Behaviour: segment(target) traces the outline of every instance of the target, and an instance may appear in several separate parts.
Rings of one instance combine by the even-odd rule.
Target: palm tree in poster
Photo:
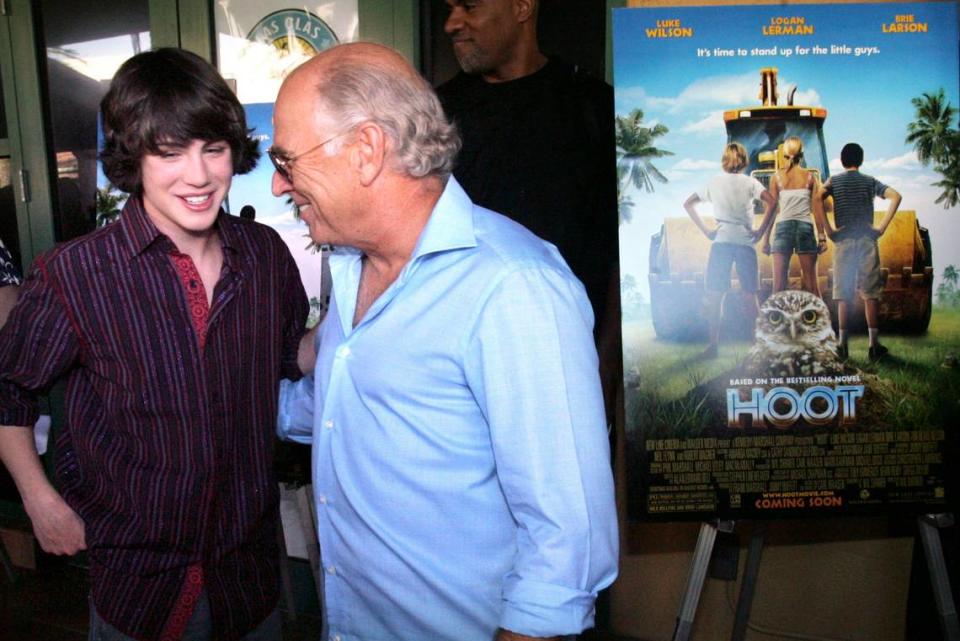
[[[951,264],[945,267],[942,274],[942,280],[937,288],[937,301],[940,306],[956,307],[960,299],[958,299],[957,285],[960,280],[960,273],[955,266]]]
[[[617,169],[618,188],[617,193],[617,203],[619,219],[619,224],[628,223],[632,221],[633,215],[633,209],[635,204],[631,197],[625,193],[624,184],[624,179],[628,171],[627,167],[618,164]]]
[[[951,123],[958,112],[946,99],[942,88],[935,94],[925,92],[922,96],[913,98],[911,102],[915,109],[916,120],[908,124],[906,142],[913,145],[917,153],[918,159],[925,165],[932,161],[941,165],[949,150],[948,140],[954,131],[951,127]]]
[[[127,196],[117,191],[112,184],[108,184],[98,189],[95,196],[96,226],[101,227],[115,221],[120,217],[122,207],[126,200]]]
[[[960,131],[950,125],[959,112],[946,99],[942,88],[936,93],[925,93],[921,96],[913,98],[911,102],[915,109],[916,120],[908,124],[906,142],[913,145],[917,153],[918,160],[925,166],[933,163],[935,170],[944,178],[933,184],[943,190],[935,202],[949,208],[960,204]]]
[[[652,161],[658,158],[673,155],[670,151],[655,148],[655,140],[669,132],[668,128],[661,123],[650,127],[643,126],[643,111],[635,108],[626,116],[616,116],[616,124],[617,163],[622,178],[619,186],[621,191],[630,184],[649,193],[654,191],[654,181],[665,183],[669,180],[659,171]]]
[[[948,265],[944,270],[943,275],[943,279],[947,282],[956,287],[960,278],[960,274],[954,265]]]
[[[941,204],[946,208],[957,206],[960,202],[960,133],[954,133],[952,145],[954,151],[946,164],[934,168],[943,176],[942,180],[932,183],[937,187],[941,188],[942,192],[935,202]]]

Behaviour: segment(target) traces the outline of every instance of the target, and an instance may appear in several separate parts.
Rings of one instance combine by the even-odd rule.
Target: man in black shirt
[[[444,108],[459,128],[464,143],[453,174],[476,203],[507,215],[555,245],[584,286],[592,304],[608,414],[612,412],[614,392],[619,379],[619,334],[617,249],[616,178],[612,88],[579,68],[540,52],[536,30],[538,0],[446,0],[451,12],[445,25],[463,72],[437,89]]]

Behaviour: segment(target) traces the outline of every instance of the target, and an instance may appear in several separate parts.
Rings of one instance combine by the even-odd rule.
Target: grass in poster
[[[921,336],[884,335],[883,341],[890,349],[890,355],[876,363],[867,361],[867,341],[865,336],[855,336],[850,340],[851,367],[858,369],[882,390],[870,414],[879,418],[876,422],[857,421],[857,430],[906,429],[931,429],[941,424],[944,413],[960,413],[960,366],[957,362],[960,345],[960,309],[937,307],[933,314],[928,332]],[[748,340],[722,344],[718,359],[701,359],[703,343],[680,343],[657,340],[648,322],[641,321],[623,327],[631,335],[626,344],[641,344],[644,348],[628,351],[625,363],[627,424],[645,427],[643,438],[681,438],[697,436],[716,423],[703,384],[733,370],[744,358],[751,344]]]

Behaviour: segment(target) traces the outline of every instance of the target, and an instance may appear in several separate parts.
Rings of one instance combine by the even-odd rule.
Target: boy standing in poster
[[[862,147],[856,143],[847,143],[841,151],[841,163],[846,171],[830,177],[824,184],[820,195],[823,200],[833,196],[835,228],[825,219],[820,224],[835,245],[833,261],[834,279],[832,296],[837,302],[839,339],[838,356],[845,361],[848,357],[848,314],[849,306],[858,288],[863,298],[869,339],[868,357],[871,361],[880,360],[889,350],[878,341],[879,301],[883,287],[880,275],[880,261],[877,240],[885,233],[901,202],[901,194],[874,178],[859,171],[864,155]],[[873,226],[874,214],[873,199],[879,196],[889,201],[887,213],[877,229]]]
[[[751,318],[755,316],[757,308],[758,270],[756,252],[753,245],[760,237],[760,230],[753,231],[754,201],[761,200],[769,209],[775,205],[774,199],[758,180],[742,173],[749,163],[745,147],[739,143],[728,143],[720,160],[724,173],[716,175],[704,186],[686,200],[684,207],[696,226],[713,242],[710,249],[705,280],[707,313],[709,329],[709,345],[703,354],[707,359],[718,356],[719,334],[724,302],[731,283],[731,268],[735,263],[741,291],[752,295],[753,308]],[[717,225],[715,229],[708,228],[696,211],[697,202],[711,202],[714,206],[714,214]]]

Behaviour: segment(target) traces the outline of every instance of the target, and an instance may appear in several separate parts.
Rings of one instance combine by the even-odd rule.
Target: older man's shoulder
[[[519,223],[506,216],[482,207],[476,206],[474,212],[474,223],[478,249],[498,264],[507,267],[535,263],[541,266],[567,269],[566,265],[553,244],[541,238]]]

